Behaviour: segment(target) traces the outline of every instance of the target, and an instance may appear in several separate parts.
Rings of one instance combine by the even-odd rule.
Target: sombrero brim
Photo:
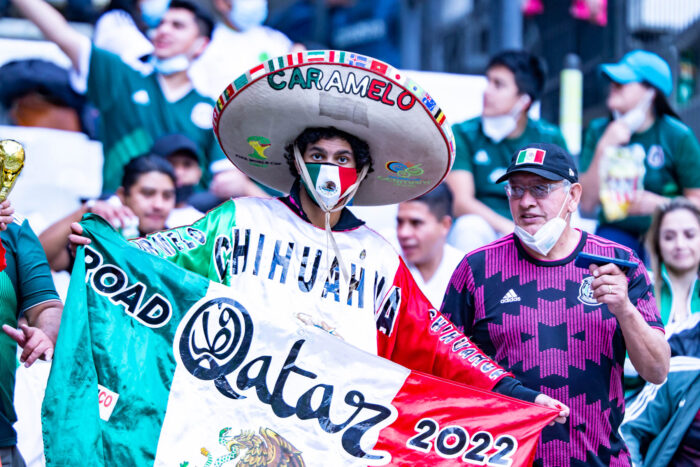
[[[430,95],[411,79],[384,62],[349,52],[325,50],[294,53],[264,62],[242,75],[226,88],[218,100],[214,115],[214,130],[225,155],[244,173],[263,184],[282,192],[289,192],[294,179],[284,158],[284,148],[305,129],[311,127],[334,127],[361,138],[369,144],[374,169],[361,184],[353,201],[354,205],[381,205],[406,201],[428,192],[442,181],[450,170],[454,160],[454,138],[444,115]]]

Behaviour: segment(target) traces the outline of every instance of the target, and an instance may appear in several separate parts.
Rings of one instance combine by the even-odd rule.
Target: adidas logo
[[[513,289],[510,289],[503,297],[500,302],[502,304],[515,302],[519,302],[521,299],[515,292]]]

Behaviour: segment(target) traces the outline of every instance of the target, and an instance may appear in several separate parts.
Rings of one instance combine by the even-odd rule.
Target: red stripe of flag
[[[341,187],[341,192],[345,191],[346,188],[350,186],[355,182],[357,178],[357,173],[353,170],[339,170],[339,179]]]
[[[5,254],[6,256],[6,251],[0,239],[0,271],[3,271],[6,267],[6,261]]]
[[[534,158],[534,163],[542,164],[544,160],[545,152],[544,150],[538,149],[537,148]]]
[[[371,63],[370,68],[371,70],[379,73],[383,75],[386,75],[388,67],[388,65],[379,61],[375,60],[374,59]]]
[[[252,75],[259,71],[264,70],[264,64],[261,63],[261,64],[250,70],[250,74],[252,78]]]

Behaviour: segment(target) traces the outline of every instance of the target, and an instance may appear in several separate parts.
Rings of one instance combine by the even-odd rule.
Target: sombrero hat
[[[451,169],[454,159],[454,138],[443,113],[429,94],[402,72],[379,60],[349,52],[322,50],[295,53],[269,60],[243,74],[227,87],[217,101],[213,123],[218,140],[225,154],[242,172],[261,183],[282,192],[289,192],[294,180],[284,157],[285,149],[307,127],[334,127],[361,138],[368,143],[373,163],[373,172],[369,173],[358,189],[353,201],[354,205],[377,205],[397,203],[417,197],[429,191],[440,183]]]

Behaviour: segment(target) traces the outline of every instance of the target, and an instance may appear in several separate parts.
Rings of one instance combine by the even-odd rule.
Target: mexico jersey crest
[[[585,305],[593,306],[597,306],[602,305],[594,298],[592,288],[592,282],[594,278],[593,276],[589,276],[584,278],[580,286],[578,296],[579,301]]]

